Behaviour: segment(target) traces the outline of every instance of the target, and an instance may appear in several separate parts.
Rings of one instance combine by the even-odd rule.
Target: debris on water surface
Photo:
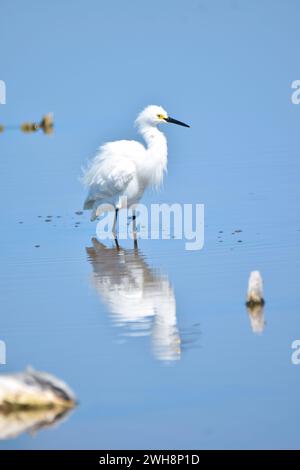
[[[50,427],[65,418],[76,405],[76,400],[74,394],[66,384],[54,376],[47,373],[38,371],[29,368],[25,371],[20,373],[10,374],[0,374],[0,439],[10,439],[19,435],[24,432],[35,433],[40,429]]]
[[[44,116],[39,124],[39,128],[41,128],[44,132],[44,133],[49,135],[53,133],[54,124],[53,113],[51,112]]]
[[[0,374],[0,413],[16,410],[48,409],[56,407],[63,408],[71,408],[75,406],[76,402],[75,395],[67,385],[63,381],[48,373],[37,371],[31,368],[27,368],[24,372],[12,374]]]
[[[257,334],[261,334],[263,331],[265,326],[264,313],[264,309],[263,286],[263,282],[262,277],[259,271],[252,271],[250,274],[248,284],[247,299],[246,304],[251,324],[252,331]]]
[[[252,271],[250,274],[248,283],[247,300],[247,306],[256,305],[263,305],[264,303],[263,292],[263,282],[262,277],[259,271]]]

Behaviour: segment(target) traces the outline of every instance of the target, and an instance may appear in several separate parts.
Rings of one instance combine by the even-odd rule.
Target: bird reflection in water
[[[149,268],[144,257],[137,248],[129,250],[120,247],[108,248],[93,237],[91,247],[86,248],[89,260],[93,266],[92,283],[101,299],[109,309],[115,325],[126,328],[126,336],[141,336],[151,335],[154,354],[157,359],[164,361],[172,361],[179,360],[181,355],[181,342],[177,325],[176,310],[176,301],[172,287],[167,277],[154,269]]]

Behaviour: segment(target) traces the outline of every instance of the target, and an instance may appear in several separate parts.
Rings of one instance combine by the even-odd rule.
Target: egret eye
[[[157,117],[162,120],[166,119],[165,118],[165,116],[161,114],[157,114]]]

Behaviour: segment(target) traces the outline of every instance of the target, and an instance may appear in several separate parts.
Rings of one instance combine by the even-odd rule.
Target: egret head
[[[156,126],[161,123],[166,123],[164,122],[172,123],[186,127],[190,127],[190,126],[182,122],[175,119],[171,118],[165,110],[160,106],[154,105],[150,105],[145,108],[138,116],[136,120],[136,125],[141,129],[145,127]]]

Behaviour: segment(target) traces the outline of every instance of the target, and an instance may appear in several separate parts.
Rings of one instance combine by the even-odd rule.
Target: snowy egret
[[[118,211],[125,207],[129,208],[139,201],[148,186],[159,187],[162,182],[167,165],[167,140],[163,133],[158,129],[158,125],[165,122],[177,124],[186,127],[190,126],[168,116],[167,112],[160,106],[150,105],[139,114],[135,122],[138,131],[143,137],[146,143],[146,147],[137,141],[122,140],[107,143],[100,147],[99,152],[90,163],[85,171],[82,179],[89,191],[84,204],[84,210],[92,210],[91,219],[93,221],[104,212],[114,209],[115,213],[113,232],[116,239],[116,226]],[[132,220],[135,221],[135,213]]]

